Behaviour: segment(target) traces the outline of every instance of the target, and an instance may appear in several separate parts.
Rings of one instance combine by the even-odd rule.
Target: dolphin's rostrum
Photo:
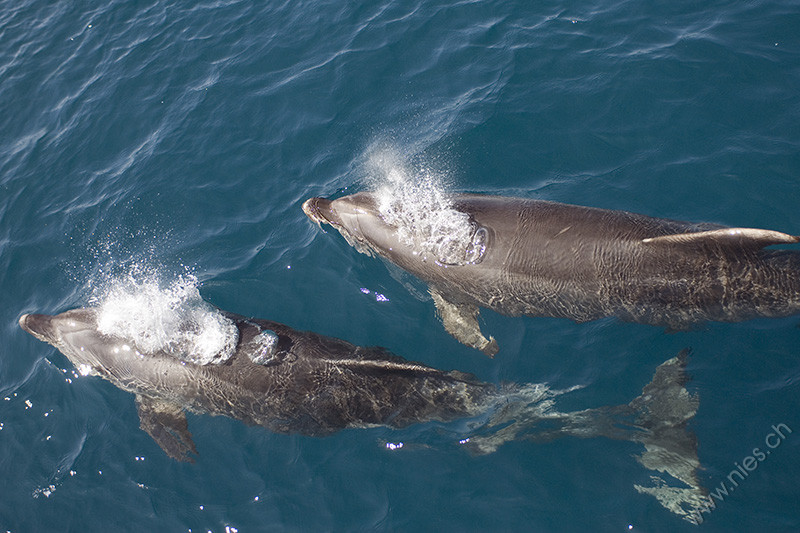
[[[360,347],[335,338],[295,330],[279,323],[222,313],[233,323],[238,334],[235,351],[216,363],[198,364],[191,353],[181,353],[181,345],[154,352],[141,351],[132,340],[98,331],[98,310],[84,307],[56,315],[26,314],[18,320],[24,330],[61,351],[83,375],[100,375],[121,389],[135,394],[141,426],[171,458],[192,462],[197,452],[188,428],[185,411],[229,416],[251,425],[261,425],[275,432],[322,436],[343,429],[381,425],[396,428],[431,421],[445,421],[473,417],[479,421],[461,441],[474,453],[489,453],[508,440],[523,439],[542,441],[564,436],[621,438],[643,444],[645,450],[638,459],[646,468],[660,472],[667,478],[650,487],[635,486],[639,491],[653,494],[667,509],[689,518],[705,494],[696,477],[698,462],[695,438],[685,427],[698,408],[698,398],[685,390],[685,351],[659,366],[651,383],[630,404],[562,413],[553,408],[553,398],[559,394],[545,385],[495,386],[458,371],[446,372],[406,360],[377,347]]]
[[[771,245],[797,244],[800,238],[776,231],[674,221],[630,213],[519,198],[470,194],[451,195],[449,210],[463,219],[463,230],[455,240],[449,235],[414,237],[415,225],[430,227],[384,211],[377,193],[362,192],[332,200],[312,197],[302,207],[313,221],[332,225],[360,252],[379,255],[426,282],[445,329],[461,342],[491,355],[499,351],[496,341],[482,334],[476,317],[481,306],[503,314],[558,317],[584,322],[607,316],[679,330],[701,321],[739,321],[759,317],[782,317],[800,312],[800,251],[763,249]],[[453,233],[451,224],[443,233]]]

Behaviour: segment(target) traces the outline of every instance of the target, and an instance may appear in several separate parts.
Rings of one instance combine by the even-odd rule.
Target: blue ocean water
[[[483,311],[484,327],[502,346],[493,361],[459,344],[442,330],[423,287],[350,248],[338,234],[321,232],[299,209],[305,198],[359,190],[371,179],[366,162],[376,150],[386,150],[446,177],[453,189],[538,198],[673,218],[800,233],[800,11],[793,0],[702,3],[586,2],[325,2],[51,2],[20,0],[0,9],[0,363],[0,527],[10,531],[259,531],[272,530],[663,531],[800,530],[800,374],[798,318],[711,325],[680,334],[609,320],[579,325],[565,320],[505,317]],[[690,427],[697,437],[703,485],[720,496],[700,526],[690,525],[633,488],[651,476],[632,457],[641,451],[634,443],[567,438],[543,444],[516,441],[480,458],[440,443],[429,431],[349,430],[324,438],[277,435],[221,417],[188,416],[200,454],[195,464],[176,464],[140,428],[132,396],[99,379],[73,376],[64,357],[20,330],[16,320],[25,312],[56,312],[86,304],[93,290],[133,264],[146,264],[168,278],[190,271],[200,279],[203,298],[222,308],[369,345],[439,368],[464,370],[490,382],[545,382],[556,388],[583,387],[558,399],[563,410],[627,403],[648,382],[657,364],[691,346],[689,390],[700,395],[700,408]],[[386,440],[415,443],[389,451]]]

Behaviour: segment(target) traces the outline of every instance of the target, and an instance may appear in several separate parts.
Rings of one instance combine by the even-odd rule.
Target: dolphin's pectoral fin
[[[478,310],[477,306],[464,304],[458,305],[447,300],[437,291],[432,288],[429,291],[434,301],[438,313],[446,330],[461,343],[479,350],[492,358],[499,350],[498,344],[491,335],[487,340],[481,332],[477,320]]]
[[[137,394],[136,399],[141,429],[148,433],[163,450],[167,455],[176,460],[184,462],[194,462],[192,455],[198,453],[189,431],[185,412],[181,407],[175,404]]]
[[[800,237],[776,231],[770,230],[747,228],[724,228],[700,232],[675,234],[643,239],[642,243],[656,245],[660,244],[667,245],[694,245],[715,244],[719,246],[758,249],[771,245],[784,244],[792,244],[800,242]]]

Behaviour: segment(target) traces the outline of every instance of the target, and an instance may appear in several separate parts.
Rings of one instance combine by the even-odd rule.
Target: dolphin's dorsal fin
[[[769,245],[784,244],[792,244],[800,242],[800,237],[776,231],[750,228],[724,228],[692,233],[681,233],[643,239],[642,242],[647,244],[684,245],[694,245],[713,244],[725,246],[759,249]]]
[[[148,433],[163,450],[167,455],[176,460],[184,462],[194,462],[193,454],[198,453],[189,431],[186,416],[184,410],[176,404],[137,394],[136,399],[141,429]]]

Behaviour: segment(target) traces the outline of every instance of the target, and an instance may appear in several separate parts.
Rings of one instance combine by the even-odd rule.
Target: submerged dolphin
[[[56,315],[26,314],[18,320],[22,329],[59,349],[83,375],[98,374],[119,388],[135,394],[141,426],[170,457],[182,461],[192,460],[197,451],[187,427],[186,411],[228,416],[252,425],[261,425],[275,432],[322,436],[342,429],[381,425],[397,428],[428,421],[449,421],[473,416],[482,420],[465,444],[475,453],[488,453],[512,439],[547,440],[567,435],[624,439],[644,444],[645,450],[637,459],[647,468],[668,474],[681,485],[676,487],[661,481],[652,487],[635,486],[641,492],[653,494],[667,508],[687,518],[705,495],[696,478],[698,462],[695,438],[685,427],[698,408],[697,397],[686,392],[685,351],[659,366],[651,383],[628,405],[561,413],[552,408],[554,393],[544,385],[497,387],[458,371],[446,372],[402,359],[381,348],[356,346],[344,341],[294,329],[278,323],[224,314],[239,334],[232,352],[215,363],[202,365],[191,362],[193,354],[180,352],[187,347],[173,344],[170,351],[142,352],[128,339],[99,333],[97,309],[83,308]]]
[[[422,219],[409,221],[387,215],[375,193],[362,192],[334,200],[311,198],[302,207],[312,221],[333,225],[358,251],[383,257],[426,282],[446,330],[461,342],[491,355],[498,351],[497,342],[482,335],[477,320],[479,306],[507,315],[563,317],[582,322],[612,316],[628,321],[681,329],[702,321],[740,321],[758,317],[782,317],[800,312],[800,251],[764,250],[769,245],[798,243],[800,237],[768,230],[682,222],[623,212],[518,198],[469,194],[452,195],[449,215],[462,216],[464,229],[457,238],[447,235],[452,226],[443,232]]]

